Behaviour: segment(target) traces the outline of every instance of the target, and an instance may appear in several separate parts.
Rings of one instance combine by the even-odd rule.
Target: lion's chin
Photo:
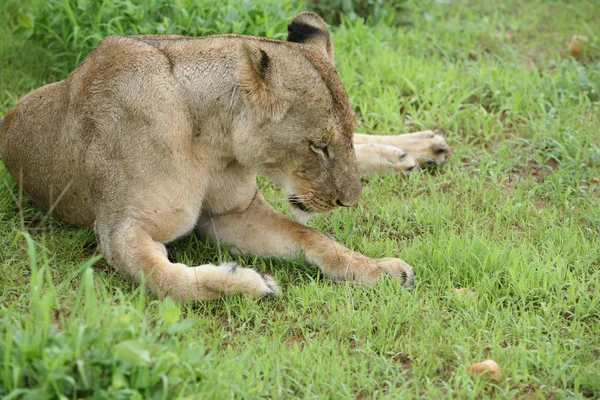
[[[314,204],[307,204],[307,202],[303,201],[301,197],[294,194],[290,194],[286,197],[291,207],[293,213],[298,220],[303,222],[308,221],[313,218],[315,214],[320,213],[327,213],[333,210],[336,207],[326,208],[313,208]]]
[[[311,211],[304,203],[299,197],[294,194],[288,196],[288,201],[292,207],[293,208],[303,212],[310,213]]]
[[[303,211],[294,206],[291,207],[291,208],[294,218],[299,222],[303,224],[308,224],[314,217],[316,213],[312,212]]]
[[[309,222],[314,216],[315,212],[306,206],[297,196],[292,194],[288,196],[288,201],[293,214],[296,219],[300,222],[305,224]]]

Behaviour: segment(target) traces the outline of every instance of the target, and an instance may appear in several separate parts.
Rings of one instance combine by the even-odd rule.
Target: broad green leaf
[[[179,322],[171,325],[167,328],[167,332],[170,334],[176,334],[184,332],[188,330],[194,326],[197,322],[198,321],[194,318],[189,318]]]
[[[144,346],[141,342],[134,340],[128,340],[120,343],[115,346],[113,350],[116,357],[122,360],[130,363],[137,366],[143,365],[147,365],[151,361],[150,357],[150,353]]]
[[[26,29],[32,29],[34,25],[34,18],[31,14],[27,13],[19,12],[17,14],[17,21],[20,26]]]

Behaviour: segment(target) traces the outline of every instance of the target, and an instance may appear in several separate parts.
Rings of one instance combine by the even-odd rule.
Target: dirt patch
[[[558,160],[552,157],[551,156],[545,165],[540,165],[534,161],[529,161],[527,164],[531,172],[531,175],[535,178],[538,183],[542,182],[558,168],[559,164]]]
[[[503,190],[505,194],[511,197],[514,196],[515,188],[518,180],[518,176],[514,175],[509,175],[507,179],[506,178],[502,184]]]
[[[540,210],[546,208],[549,204],[549,200],[547,196],[542,196],[537,199],[536,198],[535,205],[538,210]]]
[[[537,183],[543,183],[559,166],[559,161],[551,157],[546,163],[545,165],[541,165],[535,161],[530,160],[526,163],[524,168],[520,169],[515,168],[502,182],[502,192],[509,197],[513,197],[516,189],[523,176],[532,176]],[[548,198],[541,198],[536,201],[536,208],[542,208],[546,203]]]
[[[43,220],[39,219],[31,219],[33,220],[28,220],[24,221],[25,228],[30,235],[33,236],[39,235],[43,233],[46,229],[43,223]]]
[[[301,348],[303,348],[307,339],[306,338],[303,333],[299,330],[292,330],[294,331],[289,331],[289,335],[285,338],[283,340],[284,345],[289,348],[290,348],[297,345]]]
[[[392,361],[403,371],[407,371],[412,370],[412,362],[409,357],[409,356],[403,353],[397,353],[392,355]]]

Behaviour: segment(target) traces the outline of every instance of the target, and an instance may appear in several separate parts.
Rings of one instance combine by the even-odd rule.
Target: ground
[[[212,248],[191,235],[170,246],[170,257],[190,265],[232,260],[274,275],[283,288],[281,297],[256,300],[239,297],[192,305],[145,295],[137,286],[123,280],[96,255],[93,232],[69,227],[46,215],[25,198],[0,164],[0,396],[11,394],[10,398],[53,398],[62,393],[68,397],[135,398],[370,398],[531,398],[600,397],[600,26],[598,1],[437,1],[408,1],[395,26],[353,20],[333,28],[338,71],[361,121],[358,132],[390,134],[429,129],[445,135],[454,152],[442,170],[416,173],[406,179],[395,176],[373,177],[364,182],[362,201],[356,208],[337,210],[310,223],[350,247],[374,257],[401,257],[414,266],[416,286],[408,290],[388,279],[374,288],[333,283],[305,263],[230,256],[224,248]],[[0,115],[24,94],[47,81],[64,77],[65,70],[48,73],[47,53],[29,51],[26,44],[17,55],[6,43],[17,39],[0,30]],[[469,374],[465,366],[490,358],[498,362],[502,372],[499,380]],[[284,211],[284,196],[267,182],[260,181],[267,198]],[[573,34],[587,37],[573,59],[569,45]],[[455,293],[456,288],[465,288],[473,293]]]

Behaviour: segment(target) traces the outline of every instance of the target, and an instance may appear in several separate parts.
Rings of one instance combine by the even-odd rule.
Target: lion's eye
[[[329,152],[327,146],[327,144],[323,141],[316,141],[310,143],[310,146],[313,151],[319,154],[322,154],[324,157],[329,158]]]

